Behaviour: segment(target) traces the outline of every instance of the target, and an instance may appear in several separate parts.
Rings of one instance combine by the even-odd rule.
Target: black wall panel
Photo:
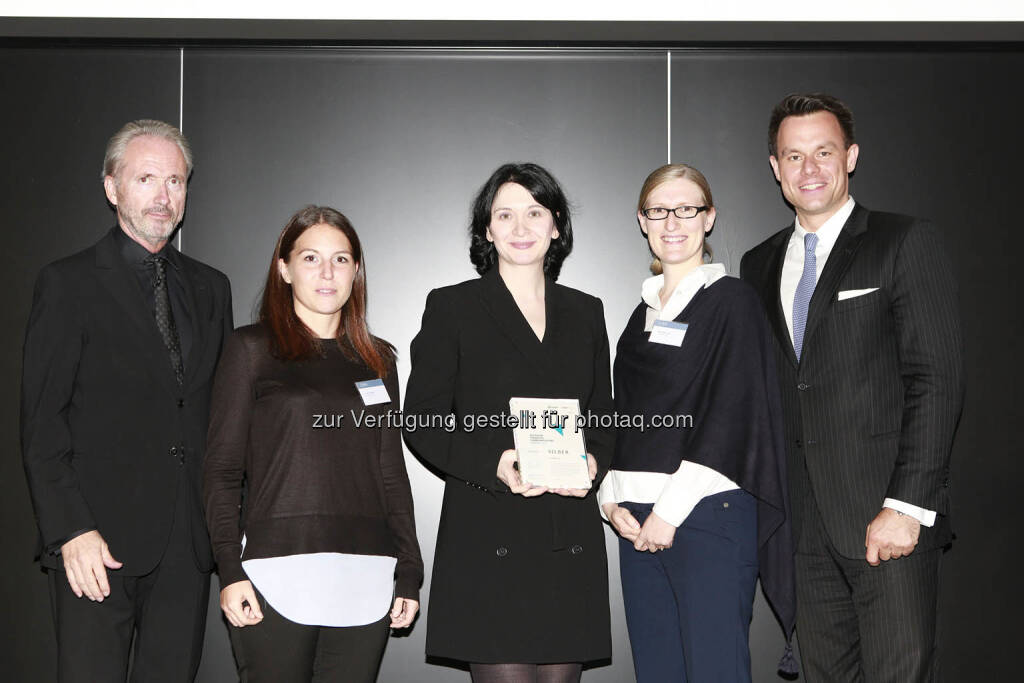
[[[144,116],[178,122],[178,49],[123,50],[85,49],[3,49],[0,53],[0,83],[3,87],[3,104],[0,109],[4,161],[0,197],[0,229],[6,248],[5,268],[0,269],[0,284],[8,297],[0,330],[0,434],[3,456],[0,460],[0,533],[4,546],[0,583],[3,600],[3,639],[0,677],[10,681],[48,681],[56,678],[55,644],[44,575],[33,562],[37,533],[21,463],[18,429],[22,343],[36,274],[44,264],[95,243],[116,221],[107,205],[100,178],[106,140],[126,121]]]
[[[1024,326],[1017,302],[1022,277],[1009,261],[1019,245],[1020,129],[1024,52],[694,49],[672,52],[670,96],[665,51],[465,50],[186,48],[179,82],[179,49],[19,48],[0,48],[5,157],[0,217],[12,256],[0,277],[11,295],[2,330],[0,419],[5,447],[0,527],[7,547],[0,584],[6,606],[1,660],[4,680],[52,681],[55,649],[44,577],[31,562],[36,533],[20,463],[17,430],[21,345],[35,274],[43,264],[92,243],[114,222],[98,179],[105,141],[124,121],[145,116],[179,122],[193,143],[196,163],[181,240],[184,251],[227,272],[234,287],[236,324],[249,323],[278,232],[295,209],[307,203],[331,204],[349,215],[364,242],[372,328],[399,348],[401,381],[408,377],[408,343],[416,332],[428,290],[475,276],[467,256],[466,226],[470,198],[494,168],[508,160],[535,160],[556,173],[575,207],[576,246],[560,281],[602,297],[613,347],[646,277],[647,250],[633,217],[638,187],[648,171],[670,158],[701,167],[712,184],[720,215],[712,241],[719,259],[736,274],[742,252],[792,220],[767,163],[766,127],[770,107],[788,91],[822,89],[846,98],[857,116],[861,158],[851,191],[869,207],[919,214],[936,220],[959,277],[967,341],[968,399],[954,458],[955,525],[959,537],[943,568],[942,653],[948,680],[1011,679],[1015,626],[1010,608],[1021,551],[1011,541],[1021,520],[1015,493],[1022,474],[1014,427],[1022,421],[1014,390],[1022,378],[1013,347]],[[469,681],[466,672],[423,662],[423,618],[408,637],[391,639],[380,681]],[[441,492],[440,481],[409,456],[419,532],[429,575],[422,595],[426,606]],[[584,681],[632,681],[614,542],[608,534],[615,657],[612,666],[587,671]],[[234,680],[234,665],[217,604],[215,579],[200,682]],[[760,597],[750,635],[756,681],[772,681],[781,641],[773,619]]]
[[[196,171],[190,191],[189,224],[183,235],[184,250],[223,269],[233,281],[237,324],[248,323],[278,234],[293,211],[308,203],[332,204],[351,218],[364,244],[373,330],[399,347],[401,381],[408,377],[408,344],[418,329],[425,296],[431,288],[476,277],[468,259],[468,208],[473,195],[495,168],[508,160],[537,161],[558,176],[574,205],[575,248],[559,281],[603,297],[614,341],[635,304],[646,265],[646,247],[635,225],[635,196],[647,171],[664,162],[666,153],[665,60],[663,53],[453,52],[293,50],[189,50],[184,57],[184,121],[196,150]],[[464,672],[423,663],[423,618],[408,638],[391,639],[380,681],[434,681],[469,680]],[[420,537],[428,572],[423,598],[427,596],[443,484],[408,456]],[[633,677],[619,596],[617,564],[612,568],[616,640],[614,665],[589,672],[588,681],[622,681]],[[224,680],[232,668],[225,635],[218,619],[208,631],[202,680]]]
[[[1016,610],[1003,607],[1015,594],[1016,573],[1024,557],[1021,546],[1011,541],[1020,523],[1021,445],[1014,432],[1023,415],[1016,397],[1023,378],[1016,345],[1024,324],[1019,301],[1024,282],[1015,261],[1020,249],[1020,192],[1024,179],[1020,157],[1024,142],[1019,113],[1024,103],[1024,52],[988,52],[689,51],[672,54],[672,159],[692,162],[708,174],[720,214],[714,237],[717,254],[736,273],[744,252],[793,220],[768,164],[767,129],[771,107],[788,92],[827,91],[843,99],[854,111],[860,156],[850,193],[867,207],[922,216],[935,221],[958,277],[966,347],[967,398],[952,459],[953,527],[958,537],[944,561],[940,613],[941,652],[947,681],[1006,679],[1019,628]]]

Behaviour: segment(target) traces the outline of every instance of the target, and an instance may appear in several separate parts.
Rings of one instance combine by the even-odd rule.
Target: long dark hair
[[[486,236],[491,217],[491,211],[495,196],[504,183],[515,183],[524,187],[535,200],[551,212],[559,235],[551,241],[543,262],[544,273],[557,281],[562,263],[572,250],[573,238],[570,211],[566,196],[555,178],[541,166],[531,163],[508,163],[498,168],[479,191],[473,201],[470,230],[470,258],[478,273],[482,275],[489,271],[497,262],[498,258],[496,249]]]
[[[267,327],[271,336],[271,350],[274,356],[284,360],[296,360],[314,357],[318,352],[318,341],[295,312],[291,285],[285,282],[279,271],[278,260],[288,261],[297,239],[309,228],[321,224],[330,225],[343,233],[351,244],[353,261],[359,266],[353,281],[350,295],[342,310],[342,320],[337,333],[337,340],[344,351],[347,347],[343,342],[346,338],[362,361],[381,377],[385,377],[389,367],[395,360],[395,349],[386,342],[371,335],[366,322],[367,303],[365,269],[359,238],[348,219],[334,208],[310,205],[296,212],[280,234],[270,264],[259,311],[259,321]]]

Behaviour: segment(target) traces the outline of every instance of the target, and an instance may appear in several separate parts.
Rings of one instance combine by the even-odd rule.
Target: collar
[[[135,267],[147,267],[151,257],[161,257],[176,270],[179,266],[176,256],[177,252],[169,241],[155,255],[140,244],[129,237],[119,225],[115,225],[113,232],[118,252],[126,264]]]
[[[845,204],[822,225],[815,233],[818,237],[818,249],[825,250],[817,253],[830,253],[839,235],[854,209],[855,205],[854,197],[850,196]],[[801,226],[798,217],[794,217],[794,230],[789,245],[792,249],[794,244],[798,244],[800,249],[803,249],[804,237],[810,232]]]
[[[712,263],[699,266],[683,278],[676,286],[663,310],[661,302],[660,293],[664,285],[664,275],[659,275],[648,278],[642,283],[641,294],[643,300],[649,308],[661,313],[659,317],[665,319],[674,318],[681,312],[700,289],[706,288],[727,274],[725,266],[720,263]]]

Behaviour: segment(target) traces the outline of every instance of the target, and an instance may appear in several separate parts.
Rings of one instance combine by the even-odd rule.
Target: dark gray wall
[[[358,230],[365,250],[372,330],[398,346],[400,380],[408,378],[408,343],[418,330],[425,297],[429,289],[476,276],[468,260],[466,226],[470,199],[496,167],[507,160],[536,160],[560,178],[577,210],[573,220],[577,246],[560,280],[590,292],[602,287],[611,334],[617,335],[637,297],[633,274],[643,272],[646,248],[633,232],[632,206],[637,179],[665,159],[664,56],[645,53],[362,52],[217,50],[185,52],[185,121],[197,151],[197,169],[189,210],[195,221],[184,234],[185,251],[222,268],[233,282],[237,323],[247,322],[265,276],[276,237],[292,212],[306,203],[330,204],[345,212]],[[468,673],[423,662],[425,623],[422,618],[409,637],[392,640],[381,672],[381,681],[469,681]],[[419,535],[429,573],[422,594],[427,597],[443,484],[412,457],[408,457]],[[593,670],[587,680],[613,682],[632,678],[620,599],[617,589],[613,609],[618,645],[614,666]],[[202,672],[223,681],[231,664],[229,657],[207,655]],[[219,648],[228,650],[223,631],[215,631]],[[650,107],[652,91],[659,102]]]
[[[43,577],[31,563],[34,529],[17,447],[17,394],[22,336],[35,273],[43,263],[90,244],[113,222],[97,178],[105,140],[123,121],[147,115],[177,123],[180,85],[184,128],[197,154],[182,240],[183,250],[227,272],[234,286],[236,323],[248,323],[277,234],[291,213],[305,203],[331,203],[351,217],[365,245],[372,327],[400,349],[400,378],[408,377],[407,353],[428,289],[472,277],[464,231],[470,198],[492,169],[507,160],[534,160],[553,170],[576,206],[576,248],[560,280],[603,298],[611,339],[618,336],[646,275],[647,252],[633,219],[636,193],[645,174],[668,158],[667,57],[665,51],[427,51],[185,48],[179,83],[179,50],[7,49],[0,51],[6,106],[0,109],[8,153],[1,213],[13,257],[3,276],[13,296],[2,335],[4,392],[3,528],[8,550],[1,579],[7,608],[2,659],[15,680],[51,680],[54,646]],[[1002,539],[1021,522],[1012,490],[1022,475],[1010,429],[1021,418],[1012,389],[1020,376],[1011,345],[1023,326],[1015,301],[1021,282],[1008,257],[1019,241],[1010,208],[1024,176],[1017,160],[1024,145],[1015,118],[1023,99],[1018,80],[1001,75],[1022,72],[1024,53],[707,50],[674,51],[671,58],[671,158],[704,169],[712,183],[720,217],[712,239],[718,256],[735,274],[742,252],[791,220],[766,162],[765,126],[770,105],[792,89],[825,89],[846,98],[857,115],[862,162],[851,187],[857,199],[870,206],[935,218],[960,276],[968,352],[969,396],[954,460],[955,525],[960,538],[944,565],[943,655],[949,680],[1008,679],[1015,631],[1011,611],[999,608],[1014,591],[1011,575],[1021,553]],[[423,662],[423,619],[409,636],[390,642],[380,681],[469,680],[466,673]],[[429,581],[442,484],[410,456],[409,466]],[[610,536],[614,664],[585,673],[585,681],[632,681],[614,545]],[[755,680],[771,681],[781,642],[771,615],[759,599],[751,635]],[[214,596],[200,681],[232,680],[234,666]]]

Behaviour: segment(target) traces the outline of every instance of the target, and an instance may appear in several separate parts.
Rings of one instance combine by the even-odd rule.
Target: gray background
[[[104,48],[65,46],[47,49],[0,48],[0,77],[6,100],[0,111],[6,150],[1,214],[9,255],[2,277],[11,296],[2,327],[4,458],[0,459],[0,515],[6,551],[0,582],[6,603],[2,660],[12,681],[52,680],[55,647],[43,576],[32,562],[35,531],[17,447],[17,401],[22,337],[35,273],[42,264],[93,243],[113,222],[98,180],[105,140],[126,120],[146,116],[182,123],[195,148],[196,164],[181,240],[184,251],[226,272],[234,287],[236,324],[249,323],[276,236],[290,215],[305,203],[331,204],[349,215],[365,245],[372,330],[399,347],[401,380],[408,378],[408,343],[418,329],[424,298],[431,288],[473,277],[465,231],[471,197],[495,166],[510,160],[535,160],[558,176],[575,207],[576,248],[559,281],[602,297],[613,345],[638,297],[640,281],[646,276],[647,252],[634,218],[636,194],[647,172],[670,158],[701,167],[712,184],[720,217],[711,240],[719,259],[735,274],[743,252],[792,220],[768,167],[765,131],[769,109],[786,92],[821,88],[846,99],[857,116],[861,158],[851,191],[866,206],[927,216],[936,221],[959,278],[966,336],[969,393],[953,463],[956,542],[943,567],[942,652],[947,680],[1008,679],[1019,604],[1011,576],[1020,565],[1021,551],[1006,539],[1022,521],[1015,500],[1021,470],[1010,428],[1022,417],[1013,390],[1021,376],[1012,351],[1021,331],[1020,274],[1009,263],[1020,242],[1014,208],[1022,181],[1020,115],[1024,51],[935,48],[929,51],[714,49],[569,51],[198,48]],[[468,681],[468,673],[423,662],[423,618],[408,637],[391,639],[380,681]],[[427,574],[423,595],[426,604],[442,484],[410,455],[408,462]],[[616,547],[608,533],[614,649],[613,665],[586,671],[584,681],[629,681],[633,678],[619,592]],[[772,616],[759,598],[750,635],[756,681],[772,681],[782,642]],[[200,682],[234,680],[234,670],[226,633],[213,595]]]

